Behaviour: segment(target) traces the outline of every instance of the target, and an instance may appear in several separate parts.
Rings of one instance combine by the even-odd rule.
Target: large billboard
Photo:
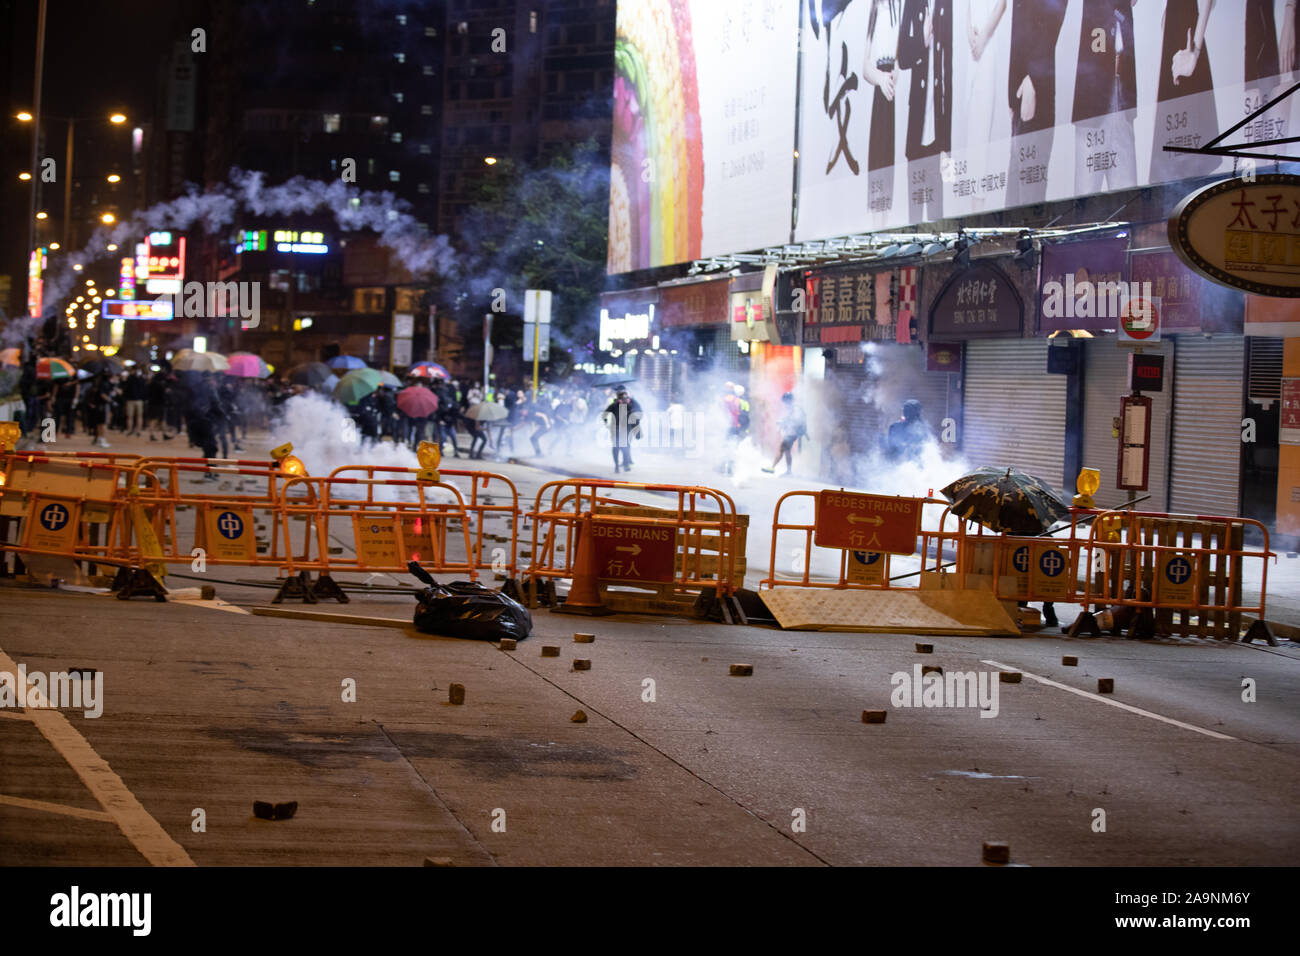
[[[661,53],[642,55],[640,81],[658,102],[674,90],[683,115],[662,130],[662,151],[677,150],[677,175],[657,191],[628,179],[641,171],[627,160],[660,154],[629,149],[650,119],[640,119],[624,78],[626,58],[620,57],[615,110],[615,183],[611,193],[611,272],[775,245],[904,226],[1234,170],[1232,158],[1165,152],[1163,146],[1202,146],[1296,81],[1295,7],[1286,0],[837,0],[745,4],[722,0],[627,0],[619,6],[619,43],[636,30],[641,50],[681,49],[687,38],[673,27],[712,15],[715,33],[690,35],[691,70],[661,75],[668,64]],[[736,95],[751,108],[775,168],[733,184],[706,163],[716,104]],[[1232,143],[1292,136],[1299,94],[1232,134]],[[725,48],[719,22],[750,22],[752,42]],[[778,85],[797,73],[797,115]],[[798,175],[776,157],[793,135]],[[720,123],[724,140],[734,134],[725,112]],[[762,96],[754,98],[746,83],[761,84]],[[750,151],[727,147],[733,161]]]
[[[609,272],[642,269],[789,241],[794,163],[798,0],[627,0],[618,4],[610,208]]]

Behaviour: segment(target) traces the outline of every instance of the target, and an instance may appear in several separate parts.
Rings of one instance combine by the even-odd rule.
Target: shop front
[[[640,393],[636,396],[643,405],[666,405],[668,397],[668,383],[660,376],[658,317],[660,291],[656,286],[601,294],[598,348],[608,363],[606,378],[615,377],[637,382]]]

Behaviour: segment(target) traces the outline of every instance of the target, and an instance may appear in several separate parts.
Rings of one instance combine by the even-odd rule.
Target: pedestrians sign
[[[1157,565],[1156,601],[1162,604],[1192,606],[1195,602],[1194,594],[1196,583],[1194,555],[1170,552],[1160,554]]]
[[[847,566],[847,582],[876,587],[882,587],[885,583],[885,574],[886,560],[881,552],[849,551]]]
[[[251,506],[237,507],[217,506],[206,508],[205,521],[205,543],[209,558],[222,560],[245,561],[252,559],[255,554],[254,525]]]
[[[32,502],[30,515],[35,518],[26,522],[28,529],[27,547],[45,551],[70,552],[74,544],[80,505],[74,501],[67,502],[45,498],[35,498]]]
[[[1051,544],[1034,544],[1029,550],[1031,599],[1041,599],[1050,601],[1061,600],[1067,597],[1070,585],[1069,562],[1069,551],[1067,547]]]
[[[910,555],[916,553],[916,540],[920,530],[921,511],[924,499],[852,493],[827,489],[819,493],[815,534],[815,543],[822,547],[872,551],[893,554]]]
[[[676,553],[676,528],[667,526],[657,526],[628,522],[607,521],[599,518],[591,524],[598,578],[605,580],[666,583],[673,581]]]

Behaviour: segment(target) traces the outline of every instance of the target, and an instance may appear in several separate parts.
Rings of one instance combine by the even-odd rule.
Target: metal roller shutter
[[[1245,355],[1243,336],[1216,336],[1210,339],[1182,335],[1176,340],[1172,424],[1172,448],[1169,511],[1176,513],[1223,515],[1239,515],[1239,491]]]
[[[1086,342],[1084,384],[1084,440],[1082,465],[1099,469],[1102,476],[1100,491],[1094,498],[1100,507],[1115,507],[1128,500],[1128,493],[1115,488],[1119,440],[1112,433],[1113,419],[1119,415],[1121,397],[1129,393],[1126,386],[1129,349],[1119,347],[1113,338],[1098,338]],[[1152,399],[1152,443],[1147,493],[1151,496],[1138,507],[1144,511],[1165,511],[1168,503],[1168,461],[1173,343],[1162,342],[1152,346],[1144,346],[1144,352],[1165,355],[1165,391],[1143,393]],[[1061,489],[1073,493],[1074,488]]]
[[[971,466],[1013,466],[1050,483],[1065,493],[1064,473],[1066,376],[1046,374],[1048,339],[968,341],[966,345],[963,406],[962,451]],[[1073,475],[1068,490],[1073,491]]]

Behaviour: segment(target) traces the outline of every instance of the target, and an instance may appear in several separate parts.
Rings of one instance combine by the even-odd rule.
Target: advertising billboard
[[[798,0],[641,0],[619,4],[617,13],[608,270],[612,273],[648,268],[736,250],[787,242],[791,222],[797,53]]]
[[[1164,151],[1203,146],[1295,82],[1295,6],[1279,0],[1213,4],[1191,0],[810,0],[746,3],[729,0],[643,0],[619,5],[609,269],[618,272],[801,241],[888,229],[1105,192],[1234,172],[1233,158]],[[1240,144],[1294,135],[1300,96],[1292,96],[1235,132],[1225,141]]]

